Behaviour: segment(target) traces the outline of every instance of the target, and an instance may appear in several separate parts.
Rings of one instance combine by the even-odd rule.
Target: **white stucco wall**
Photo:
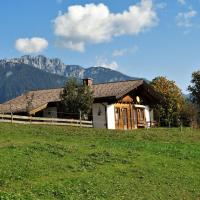
[[[110,105],[107,105],[107,128],[110,129],[115,129],[115,109],[114,104]]]
[[[150,120],[151,122],[150,114],[150,110],[149,106],[145,106],[145,114],[146,122],[148,122],[147,126],[150,127]]]
[[[106,123],[107,125],[106,118],[106,107],[105,109],[106,103],[104,105],[99,103],[94,103],[96,104],[93,104],[92,108],[93,120],[93,124],[94,128],[106,128]]]
[[[94,128],[102,128],[115,129],[115,106],[114,104],[108,105],[106,103],[100,104],[102,103],[97,103],[93,104],[92,112],[93,116],[93,122]],[[141,107],[145,108],[145,117],[147,122],[148,122],[152,121],[151,117],[152,113],[149,107],[150,106],[137,105],[134,107]],[[137,128],[137,116],[135,109],[134,110],[135,128]],[[148,127],[150,127],[150,123],[148,123]],[[106,109],[105,107],[106,105]]]

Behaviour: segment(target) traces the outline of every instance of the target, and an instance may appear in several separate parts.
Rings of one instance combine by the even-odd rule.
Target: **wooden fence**
[[[92,128],[93,126],[93,125],[92,121],[81,120],[69,119],[50,118],[49,118],[25,116],[14,115],[0,114],[0,122],[18,123],[19,124],[39,124],[54,125],[71,126],[85,127]]]

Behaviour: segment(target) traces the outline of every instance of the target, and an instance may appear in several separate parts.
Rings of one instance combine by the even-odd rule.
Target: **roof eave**
[[[109,101],[113,101],[116,100],[116,96],[109,96],[107,97],[95,97],[94,99],[94,103],[103,102]]]

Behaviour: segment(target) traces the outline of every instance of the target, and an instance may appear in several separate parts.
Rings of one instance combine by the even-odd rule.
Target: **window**
[[[138,116],[138,121],[144,121],[145,117],[144,116],[144,109],[139,109],[137,110]]]

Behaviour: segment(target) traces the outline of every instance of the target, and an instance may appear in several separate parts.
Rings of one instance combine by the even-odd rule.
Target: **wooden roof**
[[[32,109],[33,110],[46,104],[51,102],[55,102],[60,100],[60,94],[62,90],[62,89],[58,88],[60,89],[39,90],[37,91],[32,91],[17,97],[16,98],[6,102],[4,104],[0,104],[0,113],[7,113],[12,111],[13,113],[26,112],[27,112],[27,106],[31,99]]]
[[[28,102],[32,101],[31,102],[32,108],[30,109],[34,110],[43,107],[47,104],[51,102],[56,102],[60,101],[60,94],[63,90],[64,89],[60,88],[58,89],[54,89],[42,90],[32,91],[17,97],[0,105],[0,113],[8,113],[12,110],[13,113],[26,112],[27,112],[27,108]],[[94,85],[92,85],[92,89],[94,93],[94,99],[105,99],[107,98],[118,99],[129,93],[131,91],[144,84],[144,80],[132,80],[128,81],[114,82]]]
[[[97,98],[105,98],[112,97],[116,99],[117,99],[123,96],[129,92],[133,90],[139,86],[143,84],[144,81],[142,80],[132,80],[128,81],[125,81],[115,82],[100,84],[94,85],[92,86],[94,93],[94,97]]]

